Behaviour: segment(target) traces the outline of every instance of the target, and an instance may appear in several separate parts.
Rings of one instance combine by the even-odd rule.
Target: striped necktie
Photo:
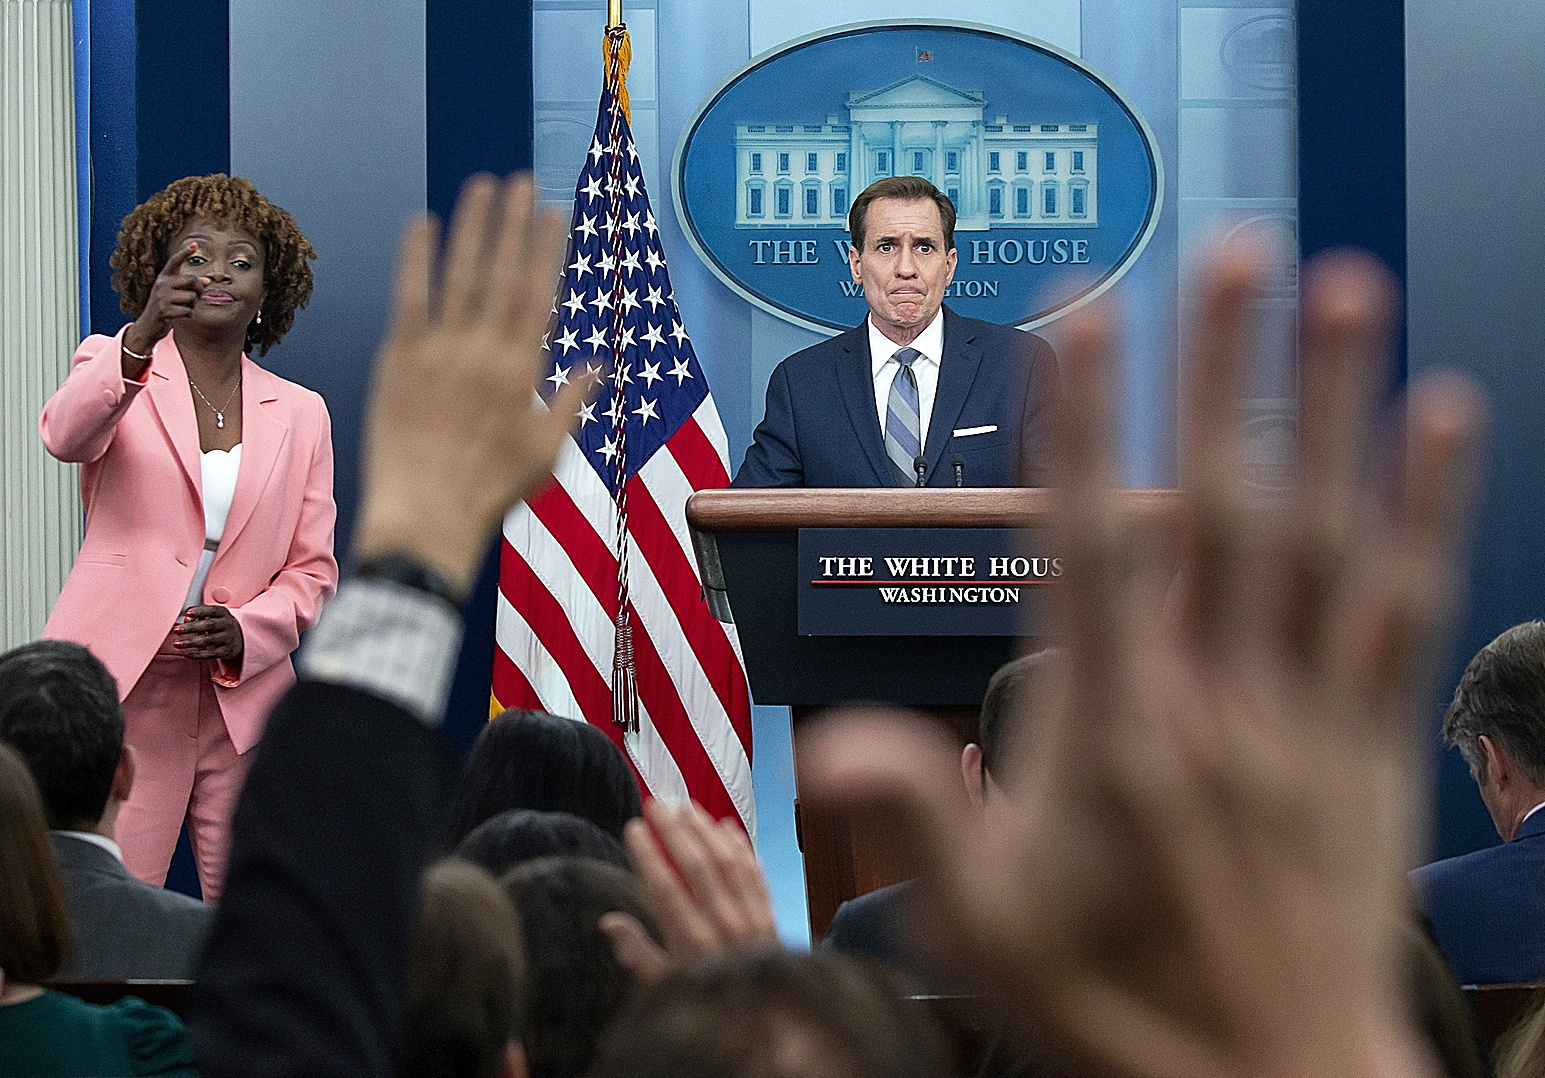
[[[914,486],[916,482],[915,460],[921,453],[921,427],[919,394],[916,376],[911,364],[922,354],[914,348],[906,347],[897,351],[892,357],[901,365],[890,386],[885,433],[886,452],[896,469],[897,486]]]

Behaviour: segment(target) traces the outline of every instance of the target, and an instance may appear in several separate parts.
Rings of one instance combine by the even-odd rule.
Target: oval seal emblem
[[[1046,323],[1110,288],[1140,254],[1157,226],[1164,184],[1161,156],[1148,123],[1120,90],[1079,58],[1042,41],[969,23],[873,22],[854,24],[793,41],[746,63],[703,100],[682,130],[671,171],[676,214],[695,251],[727,286],[759,307],[798,325],[830,333],[859,324],[867,308],[847,269],[847,214],[852,198],[879,177],[912,173],[932,180],[956,205],[958,266],[946,300],[962,314],[1028,328]]]

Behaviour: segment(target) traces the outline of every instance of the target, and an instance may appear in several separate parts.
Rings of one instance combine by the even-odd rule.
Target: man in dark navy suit
[[[1461,984],[1539,981],[1545,973],[1545,622],[1535,620],[1508,629],[1479,652],[1466,668],[1444,720],[1445,740],[1460,749],[1504,844],[1426,865],[1412,873],[1435,928],[1437,940]]]
[[[871,313],[860,326],[788,357],[774,371],[768,384],[765,416],[735,478],[734,486],[880,487],[917,485],[919,456],[927,486],[955,486],[957,455],[961,483],[971,486],[1041,485],[1044,481],[1051,412],[1057,387],[1056,356],[1044,339],[1007,327],[961,316],[941,306],[957,265],[954,204],[932,184],[920,177],[904,176],[877,180],[855,199],[850,212],[850,267],[854,283],[861,284]]]

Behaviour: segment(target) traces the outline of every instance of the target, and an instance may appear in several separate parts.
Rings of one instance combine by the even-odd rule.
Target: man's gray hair
[[[1483,735],[1503,744],[1526,779],[1537,786],[1545,786],[1545,621],[1533,620],[1506,630],[1478,652],[1465,669],[1444,718],[1443,733],[1447,744],[1457,747],[1478,780],[1487,778],[1486,757],[1478,742]]]

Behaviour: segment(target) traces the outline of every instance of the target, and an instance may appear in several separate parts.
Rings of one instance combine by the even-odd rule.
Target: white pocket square
[[[964,428],[960,428],[954,429],[952,433],[953,437],[960,438],[994,432],[998,430],[998,426],[995,424]]]

